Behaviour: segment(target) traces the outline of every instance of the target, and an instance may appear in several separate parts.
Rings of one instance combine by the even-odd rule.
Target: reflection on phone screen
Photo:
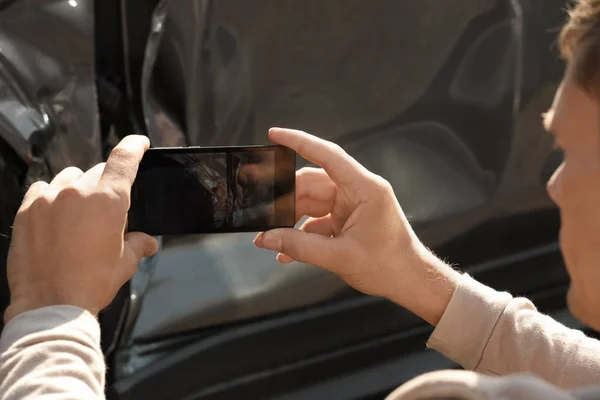
[[[278,194],[276,190],[276,151],[232,151],[219,153],[164,153],[142,162],[132,193],[132,203],[129,220],[130,229],[135,230],[139,226],[146,232],[153,234],[196,232],[251,230],[259,230],[276,225],[274,204]]]

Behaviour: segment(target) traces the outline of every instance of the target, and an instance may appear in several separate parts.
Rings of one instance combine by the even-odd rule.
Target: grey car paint
[[[147,50],[143,78],[144,111],[150,137],[157,146],[168,140],[195,145],[264,144],[269,126],[288,126],[304,129],[340,143],[363,164],[391,181],[404,209],[425,242],[433,248],[491,217],[550,207],[539,176],[551,151],[550,142],[531,119],[546,107],[553,87],[539,89],[531,79],[524,83],[523,58],[524,19],[531,23],[537,3],[526,1],[460,1],[460,7],[441,6],[438,0],[365,2],[361,1],[257,2],[169,0],[158,6]],[[347,290],[346,286],[330,274],[306,265],[279,266],[272,254],[253,248],[250,234],[167,239],[159,255],[133,279],[133,287],[144,287],[135,325],[126,341],[132,343],[318,303]],[[507,138],[504,149],[482,139],[476,152],[455,129],[431,117],[384,126],[377,125],[406,113],[419,101],[437,105],[440,115],[454,102],[500,113],[510,134],[481,131],[477,135]],[[509,8],[508,18],[490,24],[462,55],[448,86],[448,96],[440,99],[427,92],[471,21],[501,5]],[[408,15],[400,25],[396,18]]]
[[[46,178],[72,164],[84,169],[101,161],[101,152],[94,70],[94,0],[40,0],[4,2],[0,14],[0,134],[26,162],[43,164],[43,169],[31,169],[42,174],[30,179]]]
[[[551,42],[542,14],[548,2],[529,0],[461,0],[459,6],[440,6],[440,0],[367,2],[363,0],[299,1],[169,0],[156,10],[142,74],[144,121],[153,145],[265,144],[267,128],[274,125],[301,128],[340,143],[362,163],[390,180],[408,216],[426,243],[434,248],[485,220],[550,206],[541,184],[551,151],[551,142],[541,131],[538,117],[547,105],[560,75],[553,64],[546,70],[522,70],[523,61],[541,65],[549,52],[538,44]],[[48,176],[71,164],[84,169],[102,160],[94,72],[94,0],[23,0],[0,3],[0,134],[27,162],[44,164]],[[306,306],[327,300],[348,290],[338,278],[314,267],[296,264],[284,267],[277,264],[272,254],[253,248],[250,234],[174,238],[162,238],[159,255],[144,261],[132,282],[131,305],[117,367],[119,376],[130,375],[153,360],[139,351],[138,342]],[[500,7],[508,9],[507,17],[491,22],[459,57],[453,76],[438,77],[474,21]],[[472,111],[492,111],[498,126],[474,124],[470,121]],[[463,122],[470,137],[445,120],[451,114]],[[439,112],[440,120],[418,109],[415,104]],[[437,78],[449,81],[445,93],[438,91]],[[523,44],[527,40],[534,44],[525,55]],[[552,82],[541,88],[538,82]]]

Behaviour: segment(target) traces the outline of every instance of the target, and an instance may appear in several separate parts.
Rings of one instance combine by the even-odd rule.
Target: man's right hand
[[[258,234],[255,240],[257,246],[278,252],[277,259],[286,264],[295,260],[321,267],[339,275],[352,287],[367,294],[386,297],[420,316],[431,324],[436,325],[444,311],[460,279],[460,274],[433,255],[418,239],[406,218],[389,182],[367,170],[337,145],[300,131],[274,128],[269,131],[271,141],[290,148],[323,169],[305,168],[298,172],[296,190],[296,221],[305,216],[311,216],[299,229],[278,229]]]
[[[7,274],[11,297],[11,302],[4,315],[6,323],[19,314],[42,307],[57,305],[70,305],[82,308],[95,315],[102,309],[110,304],[120,287],[132,277],[141,258],[153,255],[158,249],[157,241],[152,237],[140,232],[124,233],[130,201],[130,191],[138,170],[138,165],[149,145],[147,137],[131,135],[125,138],[113,149],[106,164],[99,164],[85,173],[77,168],[68,168],[59,173],[50,184],[38,181],[30,187],[16,216],[7,263]]]

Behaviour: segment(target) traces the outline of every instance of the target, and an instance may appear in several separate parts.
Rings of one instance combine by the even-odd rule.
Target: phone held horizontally
[[[293,227],[295,223],[295,151],[282,146],[261,146],[189,147],[175,148],[151,148],[145,154],[140,164],[137,176],[132,188],[130,209],[128,219],[128,231],[139,231],[154,235],[196,234],[263,231],[280,227]]]

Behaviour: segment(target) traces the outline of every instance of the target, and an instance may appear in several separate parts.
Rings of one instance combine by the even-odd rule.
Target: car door
[[[37,180],[48,180],[65,167],[73,165],[85,170],[102,160],[94,78],[94,2],[90,0],[41,0],[36,2],[18,1],[0,1],[0,233],[0,309],[4,310],[11,300],[6,275],[6,261],[15,214],[28,187]],[[0,330],[5,324],[0,320]]]
[[[557,28],[563,20],[563,1],[555,0],[419,0],[330,0],[246,1],[174,0],[158,2],[124,0],[123,14],[128,56],[129,99],[154,145],[239,145],[267,143],[267,129],[275,125],[302,129],[338,143],[366,167],[388,179],[419,236],[436,253],[491,286],[532,297],[542,310],[569,324],[575,324],[564,310],[564,292],[568,281],[556,242],[560,218],[543,190],[545,181],[560,160],[540,123],[540,115],[550,104],[563,70],[553,45]],[[379,396],[421,372],[457,366],[437,354],[422,351],[431,328],[409,312],[385,300],[357,294],[335,276],[309,265],[278,266],[273,254],[253,248],[250,234],[161,238],[161,251],[142,265],[132,281],[129,307],[112,362],[111,395],[118,399],[140,398],[199,399],[210,398],[355,399]]]

